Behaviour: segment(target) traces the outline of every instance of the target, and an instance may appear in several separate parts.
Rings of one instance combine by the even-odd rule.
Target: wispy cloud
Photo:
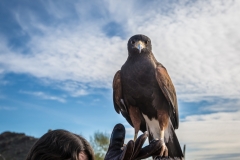
[[[0,106],[0,110],[10,111],[18,109],[16,107],[12,107],[4,106]]]
[[[30,53],[24,54],[21,49],[10,49],[5,40],[1,39],[1,53],[0,57],[1,69],[4,73],[12,72],[19,73],[27,73],[39,78],[46,78],[64,82],[69,80],[91,86],[98,87],[105,87],[110,88],[114,73],[119,69],[126,59],[127,55],[126,45],[128,37],[137,33],[142,33],[148,35],[152,40],[154,53],[159,61],[163,63],[167,68],[176,86],[179,97],[183,100],[193,97],[195,100],[204,98],[205,95],[230,96],[240,94],[240,89],[236,87],[240,80],[238,63],[240,65],[239,49],[238,44],[240,37],[238,30],[240,23],[237,16],[239,12],[239,1],[210,1],[197,1],[194,3],[181,3],[177,5],[168,6],[172,12],[160,11],[157,7],[150,10],[149,6],[145,6],[147,13],[139,15],[140,12],[132,12],[137,7],[135,3],[129,3],[128,8],[124,14],[120,14],[118,10],[115,9],[118,5],[109,1],[102,4],[104,9],[97,11],[104,15],[105,11],[111,13],[106,19],[96,21],[76,22],[76,21],[66,24],[56,21],[59,25],[46,25],[38,19],[36,13],[27,14],[24,10],[15,11],[15,17],[24,32],[31,37],[30,41],[23,47],[28,49]],[[124,29],[128,36],[125,40],[117,36],[111,37],[107,36],[101,28],[114,19],[120,24],[125,24]],[[46,8],[46,10],[62,17],[67,17],[70,11],[68,9],[60,10],[56,8],[52,10],[53,4]],[[87,13],[86,9],[83,11],[78,9],[77,12],[80,17]],[[81,89],[79,95],[85,94]],[[119,6],[124,6],[122,1]],[[36,29],[40,34],[36,35]],[[155,2],[156,6],[160,5]]]
[[[218,112],[233,112],[240,111],[240,100],[236,98],[234,99],[218,99],[211,105],[209,105],[205,107],[201,107],[201,110],[205,111]]]
[[[240,110],[236,112],[219,112],[210,114],[198,115],[187,116],[185,119],[187,121],[220,121],[218,120],[223,121],[240,121]]]
[[[37,83],[40,83],[45,86],[54,86],[55,89],[59,89],[64,91],[68,93],[69,96],[75,97],[79,97],[84,96],[90,94],[91,94],[93,87],[87,84],[82,83],[77,81],[69,80],[62,81],[49,79],[50,78],[41,78],[39,82]]]
[[[238,126],[240,125],[240,121],[231,121],[230,119],[226,120],[225,118],[221,121],[221,114],[219,115],[213,115],[205,119],[200,121],[191,119],[191,121],[184,122],[180,123],[180,128],[176,132],[178,136],[179,140],[182,144],[186,144],[187,148],[186,154],[188,159],[207,159],[209,157],[214,157],[217,159],[239,159],[240,155],[234,155],[240,152],[237,150],[240,146],[240,142],[238,137],[240,130]],[[220,116],[216,122],[215,118],[218,116]],[[223,158],[223,155],[228,156],[228,157]],[[215,158],[209,158],[210,160]],[[211,120],[212,117],[214,120]]]
[[[33,91],[35,92],[27,91],[20,91],[20,93],[26,94],[38,97],[42,99],[51,100],[55,100],[63,103],[67,101],[64,99],[65,98],[50,95],[40,91],[39,92]]]
[[[178,136],[181,143],[186,144],[187,148],[186,154],[188,159],[239,159],[240,155],[238,149],[240,146],[240,141],[238,137],[240,130],[239,126],[240,124],[240,103],[239,99],[213,99],[211,103],[213,103],[200,108],[201,111],[205,111],[207,113],[201,114],[197,113],[192,115],[186,116],[180,123],[180,127],[176,132]]]

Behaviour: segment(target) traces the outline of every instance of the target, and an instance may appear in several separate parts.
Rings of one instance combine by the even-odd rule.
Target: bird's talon
[[[160,153],[161,158],[164,154],[164,157],[167,157],[168,155],[168,149],[164,142],[163,142]]]

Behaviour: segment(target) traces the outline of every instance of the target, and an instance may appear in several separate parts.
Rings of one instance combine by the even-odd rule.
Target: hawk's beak
[[[141,41],[137,41],[135,44],[135,49],[136,47],[139,51],[140,54],[141,52],[141,51],[144,47],[145,49],[145,43],[144,43]]]

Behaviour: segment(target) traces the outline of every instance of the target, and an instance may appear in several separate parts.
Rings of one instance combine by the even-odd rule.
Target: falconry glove
[[[154,158],[154,160],[182,160],[182,158],[177,157],[173,158],[169,157],[164,157],[156,156],[158,157]]]
[[[107,153],[104,159],[105,160],[134,160],[146,158],[151,156],[155,155],[160,152],[161,145],[160,141],[155,141],[151,143],[147,146],[143,148],[142,147],[148,135],[146,132],[137,138],[135,142],[132,140],[129,141],[126,146],[123,147],[125,136],[125,127],[121,124],[117,124],[114,128],[112,132],[110,143]]]

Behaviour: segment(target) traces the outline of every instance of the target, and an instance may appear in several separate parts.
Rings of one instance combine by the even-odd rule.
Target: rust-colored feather
[[[121,80],[120,75],[120,71],[121,70],[117,71],[114,77],[113,82],[113,95],[114,103],[114,107],[117,113],[120,113],[121,110],[123,110],[121,103],[122,95],[122,91]]]
[[[169,103],[173,108],[173,117],[170,117],[174,119],[173,124],[175,129],[177,129],[179,125],[178,108],[176,93],[174,86],[168,73],[165,67],[159,63],[156,68],[156,78],[159,85],[164,95],[168,101]]]

